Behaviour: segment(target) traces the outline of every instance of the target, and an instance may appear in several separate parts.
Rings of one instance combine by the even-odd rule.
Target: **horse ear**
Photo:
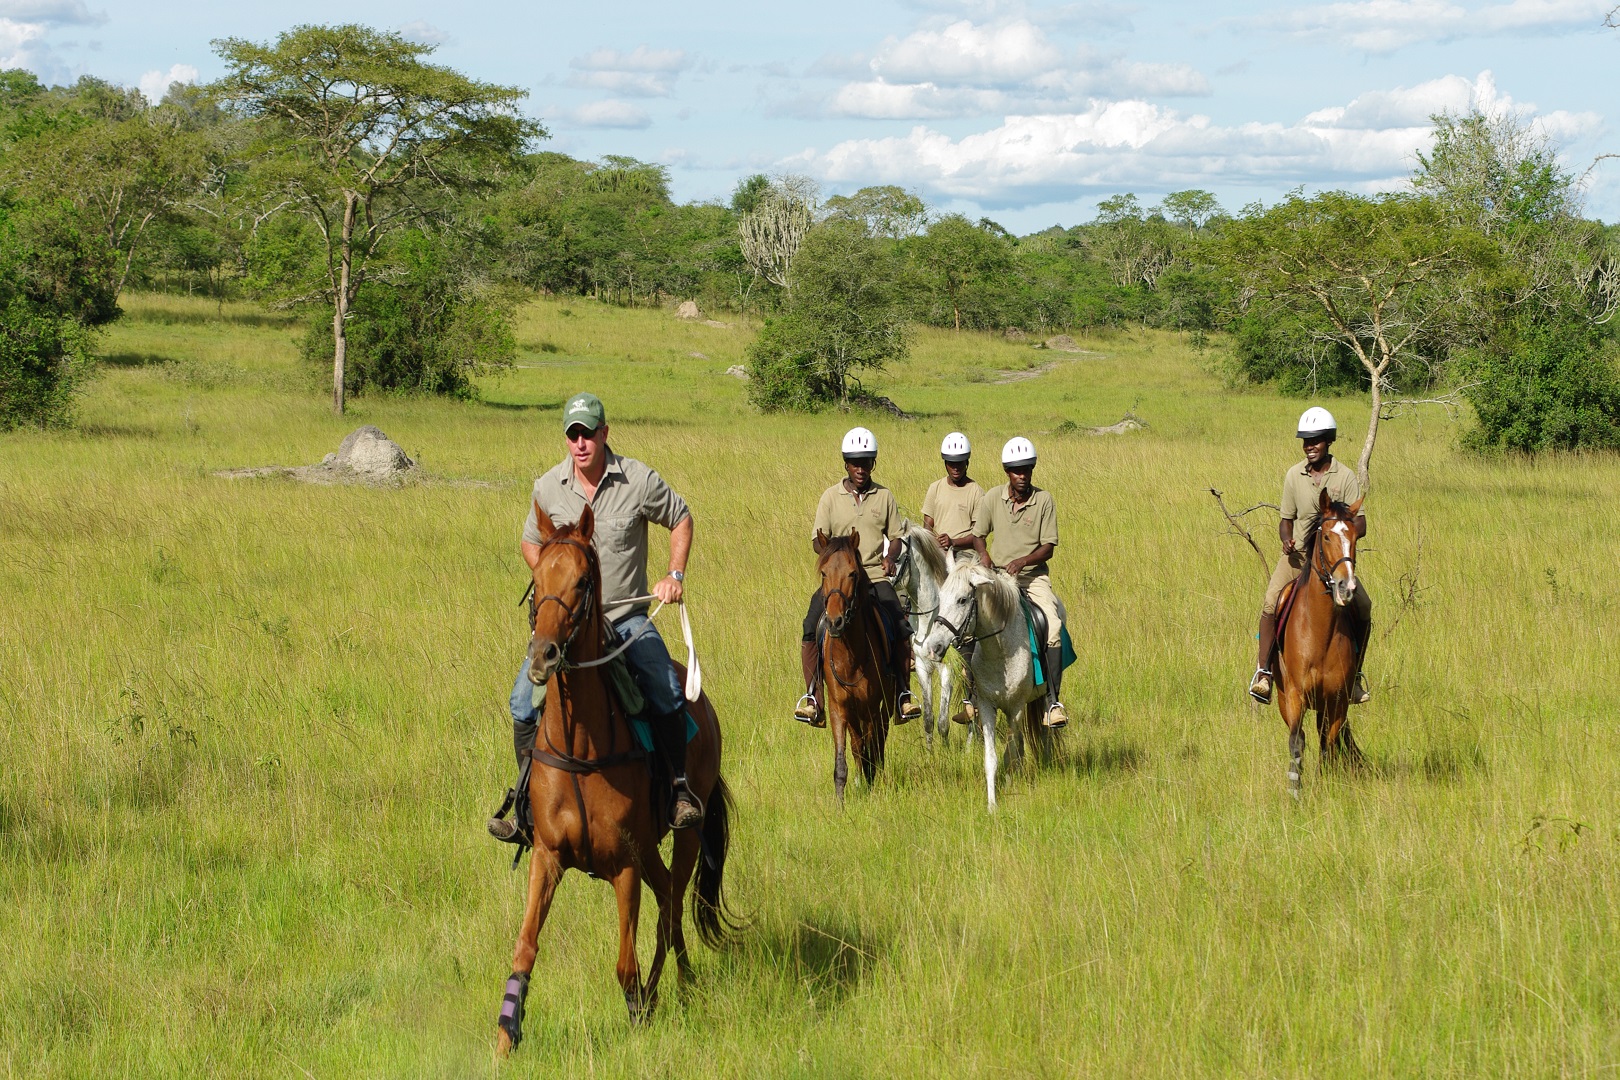
[[[818,546],[824,548],[830,539],[824,531],[817,529],[815,539]]]
[[[583,509],[575,530],[576,535],[581,541],[590,542],[594,528],[594,515],[591,507],[587,502]]]
[[[1332,501],[1325,484],[1319,493],[1319,511],[1323,516],[1327,515],[1331,508]]]
[[[1361,509],[1364,502],[1365,496],[1357,499],[1355,503],[1348,508],[1348,517],[1354,518],[1360,515]]]
[[[537,526],[543,543],[549,541],[555,532],[556,527],[552,520],[541,508],[536,499],[533,503],[533,509]]]

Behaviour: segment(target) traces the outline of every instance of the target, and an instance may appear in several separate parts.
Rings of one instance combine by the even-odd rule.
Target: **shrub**
[[[1553,449],[1620,448],[1620,361],[1612,342],[1605,342],[1600,332],[1584,320],[1570,319],[1533,325],[1516,334],[1505,345],[1474,350],[1463,357],[1462,374],[1475,384],[1465,392],[1476,412],[1479,423],[1465,435],[1465,444],[1473,449],[1530,452]]]

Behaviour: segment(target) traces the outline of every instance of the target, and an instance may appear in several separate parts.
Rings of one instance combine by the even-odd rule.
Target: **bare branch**
[[[1262,507],[1277,508],[1267,503],[1259,503],[1238,514],[1231,513],[1224,502],[1223,492],[1212,487],[1209,492],[1216,500],[1220,510],[1227,521],[1231,532],[1243,538],[1254,551],[1260,563],[1262,577],[1270,578],[1271,566],[1264,553],[1242,521],[1242,517]]]

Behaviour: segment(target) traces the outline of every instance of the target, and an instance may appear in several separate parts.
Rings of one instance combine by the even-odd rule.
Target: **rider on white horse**
[[[1052,494],[1033,485],[1032,476],[1038,458],[1030,440],[1016,436],[1004,445],[1001,458],[1008,482],[990,490],[982,499],[972,527],[974,546],[984,566],[993,570],[997,564],[1012,577],[1027,600],[1044,613],[1047,627],[1041,662],[1046,675],[1048,706],[1044,721],[1046,727],[1061,727],[1069,721],[1061,701],[1063,609],[1051,586],[1048,565],[1058,543],[1057,514]],[[993,536],[989,551],[984,538]]]
[[[841,446],[847,478],[825,490],[818,503],[810,540],[818,557],[823,551],[821,537],[832,538],[854,534],[855,544],[878,606],[884,609],[889,629],[895,636],[895,671],[899,694],[895,722],[901,725],[921,715],[920,707],[913,701],[909,688],[912,653],[906,614],[891,581],[905,526],[891,491],[871,479],[877,456],[876,435],[862,426],[847,431]],[[818,694],[821,678],[820,624],[824,614],[824,597],[819,589],[811,596],[802,630],[801,663],[807,689],[794,708],[794,718],[818,728],[825,725],[823,706]]]
[[[985,490],[967,474],[971,455],[971,445],[966,435],[960,432],[951,432],[942,440],[941,453],[945,476],[933,482],[927,490],[922,507],[925,528],[934,535],[954,566],[977,559],[971,529]],[[959,724],[972,724],[975,715],[971,692],[971,674],[967,674],[968,683],[962,709],[951,718]]]
[[[1314,406],[1301,415],[1295,436],[1302,441],[1305,460],[1285,472],[1280,507],[1279,536],[1283,550],[1267,585],[1259,623],[1257,667],[1248,691],[1261,704],[1270,704],[1273,692],[1273,673],[1269,667],[1276,638],[1279,604],[1285,587],[1298,578],[1310,554],[1296,545],[1313,531],[1320,516],[1320,492],[1325,488],[1331,501],[1351,506],[1363,497],[1362,487],[1355,471],[1333,457],[1330,449],[1337,435],[1335,418],[1324,408]],[[1352,704],[1364,703],[1370,698],[1361,669],[1371,625],[1371,599],[1365,587],[1354,592],[1353,608],[1360,621],[1355,675],[1348,700]],[[1356,516],[1357,539],[1366,535],[1365,515]],[[1304,524],[1296,537],[1296,521]]]

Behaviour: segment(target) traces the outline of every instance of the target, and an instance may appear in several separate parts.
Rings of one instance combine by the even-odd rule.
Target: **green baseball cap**
[[[581,392],[570,398],[564,407],[563,416],[563,425],[565,434],[574,426],[581,426],[593,431],[599,428],[606,422],[604,406],[598,397],[588,392]]]

